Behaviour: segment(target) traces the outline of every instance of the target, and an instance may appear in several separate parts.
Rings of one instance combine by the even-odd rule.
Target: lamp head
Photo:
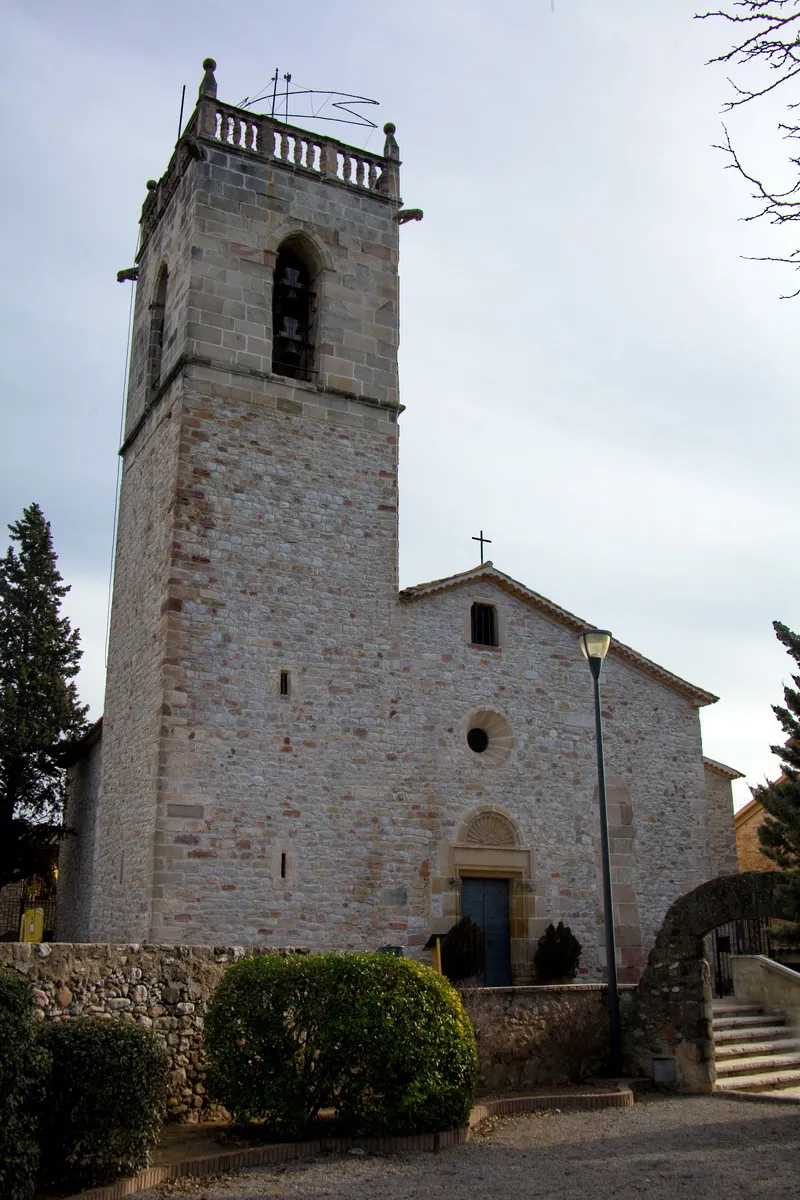
[[[588,660],[593,676],[598,677],[604,659],[608,651],[612,635],[608,630],[590,629],[582,631],[579,637],[579,643],[584,657]]]

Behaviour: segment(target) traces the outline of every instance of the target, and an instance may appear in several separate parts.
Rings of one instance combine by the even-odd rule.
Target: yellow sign
[[[41,942],[43,937],[44,909],[40,908],[28,908],[23,912],[20,924],[20,934],[19,941],[24,942]]]

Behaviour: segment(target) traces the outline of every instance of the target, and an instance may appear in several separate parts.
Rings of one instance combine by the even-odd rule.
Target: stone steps
[[[718,1030],[714,1027],[714,1042],[718,1051],[732,1044],[742,1044],[760,1041],[773,1041],[783,1039],[792,1039],[798,1036],[795,1030],[787,1025],[771,1024],[767,1026],[758,1026],[750,1028],[727,1030]]]
[[[751,1092],[775,1091],[800,1086],[800,1038],[797,1031],[788,1026],[782,1014],[768,1013],[756,1006],[717,1001],[714,1005],[712,1025],[717,1074],[716,1089],[720,1091]]]
[[[718,1079],[715,1086],[717,1091],[752,1091],[756,1092],[777,1091],[800,1086],[800,1069],[775,1071]]]
[[[752,1055],[727,1059],[717,1064],[717,1072],[718,1080],[732,1075],[753,1074],[760,1074],[770,1070],[800,1069],[800,1050],[790,1053],[773,1053],[760,1056]]]
[[[800,1038],[794,1037],[788,1037],[781,1039],[731,1044],[715,1045],[715,1056],[717,1064],[718,1073],[723,1073],[721,1064],[734,1060],[753,1058],[760,1058],[800,1054]]]
[[[760,1015],[744,1016],[732,1016],[720,1017],[714,1016],[712,1024],[714,1032],[729,1030],[744,1030],[785,1023],[785,1018],[781,1018],[775,1014],[767,1014],[762,1011]]]

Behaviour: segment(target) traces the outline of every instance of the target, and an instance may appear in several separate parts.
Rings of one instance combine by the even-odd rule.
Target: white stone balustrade
[[[376,190],[397,198],[395,170],[387,170],[387,164],[383,157],[370,154],[335,140],[311,133],[264,116],[221,103],[214,98],[201,97],[198,107],[197,131],[222,143],[322,175],[338,178],[345,185],[359,189]]]

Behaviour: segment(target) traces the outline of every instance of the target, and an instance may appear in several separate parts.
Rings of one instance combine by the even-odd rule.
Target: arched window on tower
[[[278,251],[273,283],[273,302],[272,306],[273,328],[272,367],[273,373],[296,379],[309,380],[313,373],[313,328],[314,294],[311,290],[311,272],[303,258],[293,245],[283,247]]]
[[[168,274],[166,265],[162,265],[159,275],[155,295],[150,307],[150,327],[148,353],[148,374],[150,390],[155,391],[161,382]]]

